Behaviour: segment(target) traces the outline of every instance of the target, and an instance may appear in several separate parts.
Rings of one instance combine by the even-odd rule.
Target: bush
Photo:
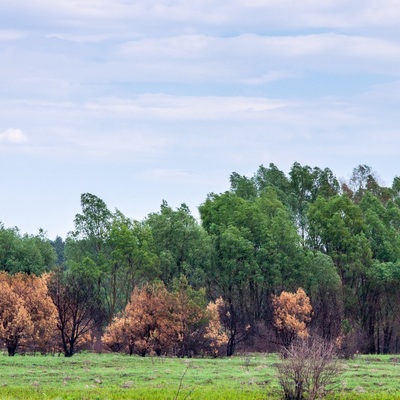
[[[284,398],[288,400],[301,400],[305,399],[312,400],[323,397],[326,393],[328,387],[334,383],[340,372],[340,367],[336,355],[336,347],[334,343],[326,341],[318,337],[312,337],[305,339],[298,339],[293,341],[288,348],[284,348],[280,355],[280,361],[277,365],[279,382],[284,393]]]

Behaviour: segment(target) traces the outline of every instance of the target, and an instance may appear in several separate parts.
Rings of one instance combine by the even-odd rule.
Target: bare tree
[[[74,270],[76,271],[69,270],[65,272],[59,269],[55,271],[49,281],[48,286],[50,296],[57,310],[57,327],[60,332],[63,351],[66,357],[71,357],[76,351],[77,345],[82,344],[91,340],[92,329],[99,325],[101,321],[101,304],[95,282],[91,276],[83,271]]]
[[[328,387],[334,384],[341,370],[336,354],[336,348],[335,344],[318,337],[312,337],[305,339],[298,339],[292,342],[288,348],[284,348],[280,355],[280,361],[277,365],[279,382],[284,392],[284,398],[288,400],[301,400],[305,399],[312,400],[321,398],[326,394]]]

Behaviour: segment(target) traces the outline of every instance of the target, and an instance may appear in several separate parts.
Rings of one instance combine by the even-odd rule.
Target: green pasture
[[[188,359],[130,356],[115,354],[98,354],[82,353],[69,358],[61,356],[21,356],[9,357],[0,355],[0,399],[153,399],[280,399],[281,395],[274,365],[277,361],[276,355],[247,355],[216,359],[204,358]],[[359,356],[353,360],[343,361],[343,368],[331,398],[339,399],[400,399],[400,357],[392,356]]]

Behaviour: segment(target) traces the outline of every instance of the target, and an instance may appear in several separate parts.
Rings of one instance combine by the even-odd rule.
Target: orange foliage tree
[[[283,345],[287,348],[296,337],[303,338],[308,337],[308,331],[307,327],[311,320],[312,312],[312,307],[308,297],[302,288],[299,288],[296,293],[292,293],[283,291],[279,296],[272,295],[272,301],[274,312],[273,323],[277,334],[282,341]]]
[[[117,317],[106,329],[105,333],[102,338],[102,342],[109,348],[114,351],[127,350],[130,354],[137,353],[144,356],[149,352],[153,351],[157,354],[165,353],[169,352],[171,343],[171,337],[174,333],[173,322],[169,316],[169,312],[172,306],[172,299],[169,293],[163,284],[158,283],[151,285],[146,285],[140,289],[136,288],[132,293],[130,301],[121,316]]]
[[[15,355],[17,348],[23,346],[31,351],[35,351],[39,350],[43,352],[47,351],[54,340],[56,324],[55,313],[55,309],[47,292],[46,280],[47,276],[38,277],[21,273],[12,276],[2,271],[0,274],[0,339],[5,345],[10,356]]]
[[[147,285],[140,289],[136,288],[133,292],[129,303],[122,314],[118,317],[107,327],[102,339],[103,344],[113,351],[127,350],[130,354],[137,353],[144,356],[150,352],[157,354],[172,354],[180,356],[190,356],[202,351],[217,355],[219,347],[226,343],[226,337],[221,328],[217,306],[212,302],[207,308],[203,291],[195,291],[184,282],[180,281],[174,292],[169,292],[162,283]]]
[[[224,306],[224,302],[221,296],[214,302],[210,302],[207,307],[207,309],[209,320],[208,325],[206,328],[204,337],[208,342],[208,346],[210,354],[214,356],[218,356],[219,354],[220,348],[228,343],[228,337],[222,325],[220,317],[221,311]]]
[[[32,332],[25,341],[25,344],[31,351],[45,353],[54,349],[57,345],[57,339],[58,335],[57,326],[57,314],[56,309],[48,292],[47,286],[50,275],[45,273],[39,277],[34,275],[20,274],[12,276],[14,291],[24,300],[24,304],[32,322],[33,326]]]

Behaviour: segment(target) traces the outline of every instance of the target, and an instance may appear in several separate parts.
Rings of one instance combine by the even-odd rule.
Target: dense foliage
[[[340,182],[330,169],[311,168],[295,162],[287,175],[273,164],[260,167],[251,178],[232,172],[230,190],[220,194],[210,193],[199,208],[201,223],[197,222],[185,204],[174,210],[164,200],[159,211],[150,214],[142,221],[132,220],[119,211],[111,212],[104,201],[87,192],[81,196],[82,212],[74,217],[75,228],[64,241],[58,237],[51,243],[41,231],[37,236],[21,235],[17,228],[7,229],[0,225],[0,268],[11,274],[23,273],[40,275],[53,269],[51,277],[47,278],[48,293],[58,311],[58,329],[64,353],[70,356],[94,334],[100,340],[102,334],[106,346],[145,354],[152,349],[157,353],[170,352],[173,346],[176,354],[189,355],[186,339],[180,343],[176,338],[178,324],[193,324],[193,330],[180,336],[206,342],[207,303],[219,301],[215,332],[224,333],[226,354],[232,355],[239,346],[261,350],[273,350],[294,334],[288,331],[289,309],[280,309],[280,299],[290,303],[300,287],[304,289],[303,305],[310,303],[297,323],[303,330],[340,343],[344,353],[357,351],[371,353],[399,352],[400,332],[400,177],[396,177],[390,187],[383,186],[371,168],[363,164],[355,168],[349,180]],[[174,296],[175,315],[169,308],[169,316],[159,307],[169,296]],[[9,304],[17,321],[18,313],[23,313],[22,300],[17,299]],[[185,282],[185,290],[176,288],[177,282]],[[150,313],[161,313],[164,317],[154,318]],[[1,308],[7,308],[6,301],[0,300]],[[121,341],[112,344],[111,335]],[[27,322],[25,333],[33,329]],[[199,308],[190,311],[190,304]]]

